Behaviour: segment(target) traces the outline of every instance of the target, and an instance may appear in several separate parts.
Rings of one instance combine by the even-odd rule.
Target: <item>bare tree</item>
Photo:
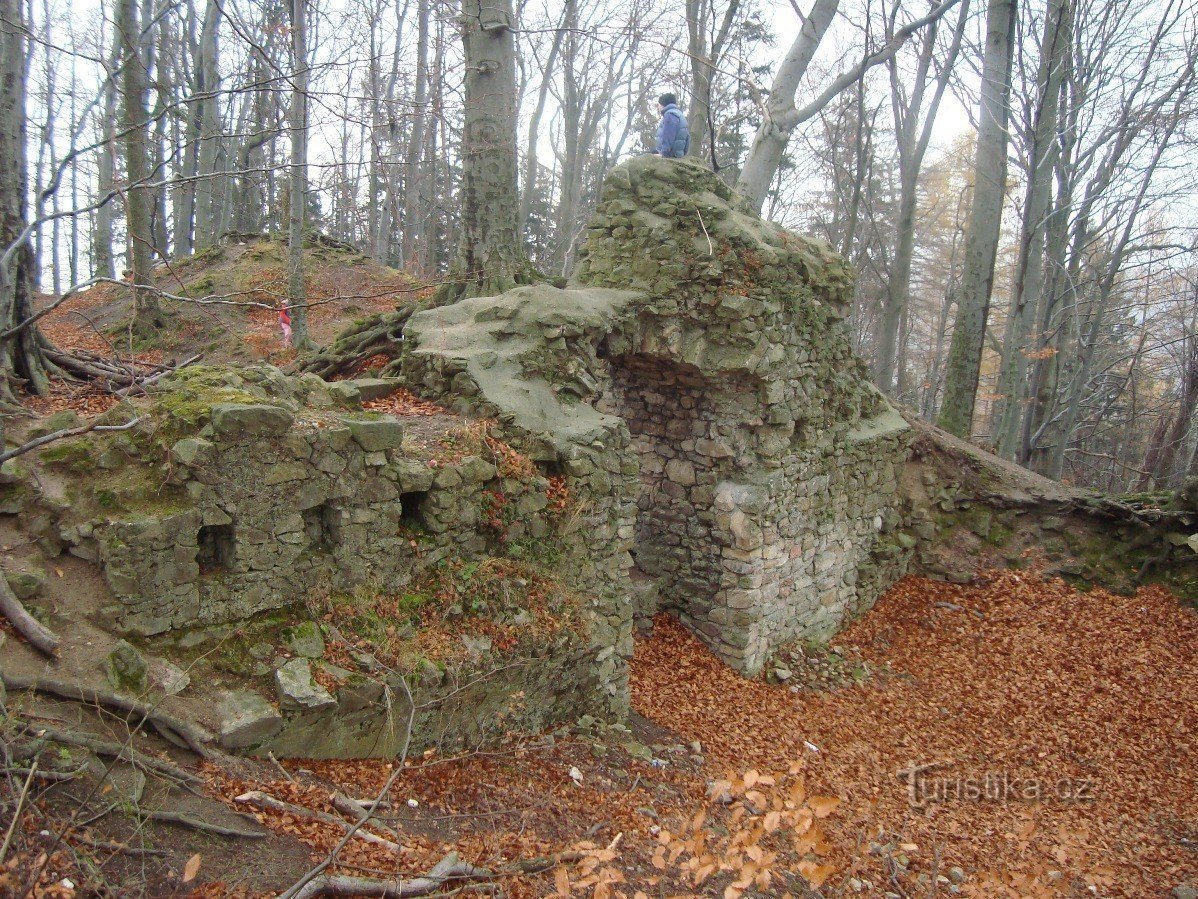
[[[516,69],[511,0],[484,3],[480,0],[462,0],[460,24],[465,60],[465,86],[462,146],[461,224],[452,282],[442,291],[441,299],[494,295],[538,277],[527,257],[518,227],[518,211],[516,147]]]
[[[295,347],[309,349],[312,345],[308,329],[304,263],[305,219],[308,196],[308,95],[310,78],[307,39],[307,19],[306,0],[290,0],[293,74],[289,118],[291,151],[289,192],[288,233],[288,303]]]
[[[115,29],[120,38],[121,56],[120,66],[126,177],[123,200],[126,214],[126,253],[135,304],[134,327],[145,336],[153,336],[163,324],[158,297],[152,288],[152,261],[154,246],[152,223],[152,195],[150,165],[148,150],[148,127],[145,97],[147,88],[141,37],[144,29],[139,27],[140,13],[136,0],[117,0]]]
[[[18,389],[41,394],[48,385],[48,367],[42,351],[40,334],[36,327],[20,327],[33,313],[34,261],[27,230],[26,83],[26,39],[22,0],[0,0],[0,171],[5,175],[0,180],[0,404],[13,403]],[[0,444],[4,438],[0,425]]]
[[[994,275],[1006,186],[1007,144],[1012,66],[1018,8],[1018,0],[990,0],[987,13],[986,38],[980,98],[973,198],[966,240],[964,267],[958,292],[958,309],[946,371],[945,394],[937,424],[962,438],[970,435]]]

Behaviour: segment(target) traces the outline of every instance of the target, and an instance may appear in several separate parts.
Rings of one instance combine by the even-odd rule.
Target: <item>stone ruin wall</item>
[[[162,637],[208,625],[231,625],[270,610],[293,608],[314,592],[372,583],[382,590],[400,590],[418,570],[450,555],[468,559],[504,553],[482,520],[488,491],[506,495],[514,534],[554,543],[561,571],[584,601],[585,634],[550,647],[526,646],[519,676],[473,690],[421,727],[470,737],[485,733],[508,697],[524,696],[516,726],[535,727],[590,711],[620,717],[627,707],[633,619],[672,609],[726,661],[749,675],[760,670],[772,650],[795,638],[825,638],[905,572],[911,549],[895,539],[897,475],[910,446],[907,424],[872,387],[850,349],[846,316],[852,281],[842,261],[822,245],[789,234],[739,209],[728,187],[697,163],[645,158],[614,169],[579,252],[579,268],[567,290],[541,285],[418,312],[407,319],[400,352],[386,374],[459,412],[494,420],[497,434],[535,461],[542,475],[522,481],[506,477],[485,459],[472,455],[435,467],[405,444],[400,421],[362,413],[355,384],[326,385],[314,376],[287,378],[269,369],[219,373],[199,399],[167,378],[162,392],[183,391],[188,424],[164,444],[167,496],[121,515],[94,508],[49,518],[71,552],[101,564],[116,601],[105,614],[127,633]],[[279,725],[233,737],[235,746],[330,755],[385,754],[393,747],[381,701],[383,686],[354,682],[318,707],[279,708]],[[422,698],[457,694],[471,672],[425,672],[416,682]],[[574,503],[568,515],[551,521],[544,504],[547,474],[563,476]],[[242,698],[269,720],[275,706],[252,690]],[[157,439],[174,425],[167,415]]]
[[[730,664],[747,673],[757,672],[775,647],[797,638],[825,639],[848,618],[867,610],[886,587],[905,572],[911,553],[895,540],[897,475],[910,443],[907,424],[869,384],[860,362],[852,356],[845,315],[852,282],[841,261],[820,244],[795,237],[739,210],[728,188],[699,165],[636,159],[612,173],[580,254],[576,285],[633,286],[646,297],[611,333],[603,346],[609,385],[595,405],[627,422],[642,467],[635,557],[639,570],[656,582],[657,605],[673,610]]]

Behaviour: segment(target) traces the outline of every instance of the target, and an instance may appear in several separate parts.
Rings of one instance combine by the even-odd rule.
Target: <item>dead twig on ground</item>
[[[339,791],[335,791],[332,795],[331,802],[334,807],[352,821],[365,823],[369,818],[362,803],[356,801]],[[381,820],[376,818],[377,826],[396,840],[400,839],[398,832],[393,828],[386,825]],[[367,801],[367,807],[371,804]]]
[[[361,817],[354,826],[342,819],[330,814],[280,800],[264,792],[255,790],[244,793],[235,797],[234,802],[246,803],[258,808],[271,810],[335,826],[347,832],[353,830],[353,836],[366,842],[382,846],[398,855],[403,850],[397,843],[360,828],[371,819],[364,811],[357,810]]]
[[[35,759],[24,782],[2,845],[0,845],[0,867],[6,857],[21,816],[30,788],[38,769],[39,759]]]

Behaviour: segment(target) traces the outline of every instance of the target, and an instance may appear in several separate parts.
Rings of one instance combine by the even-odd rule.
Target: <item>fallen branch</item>
[[[265,839],[270,835],[268,831],[249,831],[225,825],[204,821],[182,813],[161,810],[143,811],[139,812],[140,816],[158,822],[175,824],[204,832],[216,834],[221,836],[252,839]]]
[[[115,395],[125,396],[135,388],[143,389],[152,385],[166,376],[198,362],[203,359],[204,353],[199,353],[171,367],[165,367],[151,375],[135,382],[119,390],[115,391]]]
[[[59,638],[32,616],[13,592],[4,574],[0,571],[0,611],[22,637],[40,652],[53,658],[58,658]]]
[[[141,421],[140,417],[120,425],[105,425],[102,418],[98,418],[89,424],[75,428],[56,431],[30,441],[11,450],[0,453],[0,464],[6,461],[57,440],[78,436],[91,432],[115,432],[126,431],[136,426]]]
[[[364,824],[372,820],[380,822],[375,826],[399,840],[399,834],[392,828],[387,826],[377,819],[373,819],[365,810],[361,801],[352,799],[339,791],[335,791],[331,799],[332,805],[339,811],[349,817],[352,821]],[[369,806],[371,801],[367,800],[365,804]]]
[[[150,723],[161,736],[175,744],[188,749],[205,759],[218,759],[220,754],[205,744],[210,739],[195,726],[164,711],[116,694],[81,685],[46,679],[18,676],[0,672],[0,678],[8,690],[14,692],[30,691],[55,696],[62,699],[96,705],[124,713]]]
[[[397,854],[403,850],[399,845],[390,840],[361,829],[361,819],[353,825],[340,818],[327,813],[283,801],[261,791],[250,791],[235,797],[235,802],[246,803],[258,808],[268,809],[290,815],[316,821],[338,827],[347,833],[353,830],[353,836],[366,842],[382,846]],[[362,812],[362,817],[367,818],[366,814]]]
[[[425,875],[404,880],[390,880],[326,874],[315,878],[294,895],[294,899],[315,899],[319,897],[372,897],[376,899],[408,899],[425,896],[438,891],[450,881],[485,879],[491,877],[491,872],[460,860],[455,850],[451,851]]]

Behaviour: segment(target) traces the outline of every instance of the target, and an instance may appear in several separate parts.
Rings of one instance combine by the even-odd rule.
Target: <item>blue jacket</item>
[[[658,127],[656,154],[666,157],[680,158],[686,156],[690,143],[689,127],[685,118],[677,105],[672,103],[665,107]]]

